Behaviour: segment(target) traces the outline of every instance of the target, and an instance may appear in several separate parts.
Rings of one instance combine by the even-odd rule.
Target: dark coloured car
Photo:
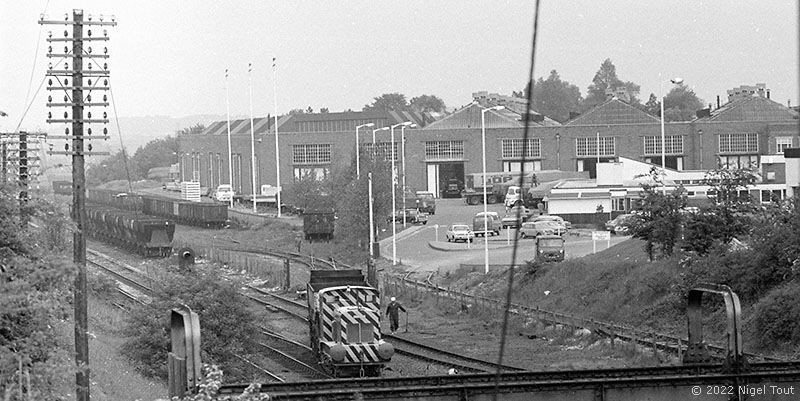
[[[449,179],[445,187],[444,192],[444,196],[452,198],[457,198],[461,197],[461,192],[463,188],[463,184],[457,179]]]
[[[536,259],[540,261],[549,262],[559,262],[564,260],[565,253],[564,248],[564,238],[558,235],[541,235],[536,237]]]

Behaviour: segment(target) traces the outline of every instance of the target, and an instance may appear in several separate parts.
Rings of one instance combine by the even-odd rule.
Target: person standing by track
[[[390,320],[390,330],[393,335],[399,327],[399,311],[401,310],[407,313],[406,309],[398,302],[397,302],[395,297],[391,297],[389,305],[387,307],[386,313]]]

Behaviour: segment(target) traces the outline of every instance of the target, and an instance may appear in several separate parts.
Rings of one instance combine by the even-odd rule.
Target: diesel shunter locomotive
[[[336,377],[351,377],[380,376],[383,366],[390,361],[394,353],[394,347],[381,338],[380,320],[381,316],[379,290],[367,284],[360,270],[312,270],[307,288],[310,338],[312,348],[323,368]]]

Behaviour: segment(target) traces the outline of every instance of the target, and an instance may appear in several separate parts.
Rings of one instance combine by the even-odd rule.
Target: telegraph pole
[[[95,139],[108,139],[107,128],[103,128],[103,134],[92,136],[92,131],[89,127],[84,136],[84,124],[108,123],[107,113],[103,112],[102,119],[92,119],[90,110],[84,117],[84,107],[99,106],[108,107],[107,96],[103,95],[103,102],[92,102],[92,91],[107,91],[109,72],[107,63],[99,64],[94,59],[108,59],[108,50],[105,46],[102,54],[98,51],[94,55],[91,46],[84,47],[84,42],[107,41],[108,37],[105,29],[102,35],[92,34],[91,26],[116,26],[115,19],[112,15],[110,22],[104,22],[102,14],[99,21],[92,21],[91,15],[84,21],[83,10],[74,9],[71,22],[66,14],[64,21],[46,21],[42,18],[40,24],[65,25],[63,38],[54,37],[50,32],[47,41],[51,44],[55,42],[72,43],[72,47],[64,46],[64,54],[54,54],[52,45],[48,46],[48,57],[54,57],[58,59],[72,58],[72,68],[66,62],[62,71],[50,64],[47,71],[49,91],[64,91],[64,103],[53,102],[52,96],[48,96],[47,107],[63,107],[71,109],[71,116],[64,110],[64,119],[52,118],[52,114],[48,113],[47,123],[57,123],[72,124],[72,135],[67,127],[63,136],[49,136],[56,139],[64,139],[72,142],[71,149],[68,141],[64,147],[64,151],[50,151],[50,154],[70,155],[72,159],[73,207],[71,216],[76,226],[73,236],[73,259],[77,269],[74,292],[75,338],[75,361],[79,368],[76,374],[76,400],[81,401],[90,401],[87,295],[86,259],[86,244],[84,232],[86,218],[85,203],[85,173],[84,156],[107,154],[109,152],[92,152],[92,145],[88,144],[88,151],[84,151],[84,141]],[[72,25],[71,38],[66,27]],[[89,27],[84,37],[84,26]],[[102,86],[98,78],[103,78]],[[88,61],[84,67],[84,59]],[[57,81],[54,86],[53,77]],[[88,92],[84,98],[84,91]]]

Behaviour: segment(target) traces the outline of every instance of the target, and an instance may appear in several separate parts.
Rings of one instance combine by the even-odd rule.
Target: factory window
[[[300,144],[298,145],[293,145],[293,164],[327,164],[331,163],[331,144]]]
[[[522,161],[503,161],[503,171],[508,172],[521,171],[522,167]],[[541,160],[537,160],[533,161],[525,161],[525,172],[537,171],[541,170]]]
[[[329,176],[330,173],[327,167],[301,166],[296,166],[293,170],[295,180],[300,180],[310,178],[312,178],[319,181],[324,179]]]
[[[209,152],[208,157],[208,172],[207,185],[210,187],[215,187],[216,185],[214,181],[215,176],[214,173],[214,164],[213,153]]]
[[[598,150],[598,138],[594,136],[590,137],[576,138],[576,157],[586,157],[607,156],[615,156],[615,137],[599,137],[599,153]]]
[[[464,148],[463,141],[425,141],[425,156],[427,161],[454,160],[463,160],[464,156]]]
[[[731,134],[720,134],[719,139],[719,153],[758,153],[758,134],[754,133],[733,133]]]
[[[792,147],[792,137],[777,137],[776,140],[776,153],[779,154],[783,155],[786,148],[788,148]]]
[[[523,157],[523,148],[525,144],[522,139],[512,138],[501,139],[502,159],[509,159],[536,158],[541,158],[540,138],[528,139],[527,144],[526,153]]]
[[[758,155],[720,155],[719,160],[720,167],[728,169],[755,168],[759,168],[759,159]]]
[[[677,135],[671,135],[669,136],[665,136],[665,141],[666,145],[663,152],[667,155],[679,155],[684,153],[683,136]],[[643,154],[646,156],[660,156],[662,151],[661,146],[661,136],[645,136],[643,139]]]
[[[222,181],[222,175],[221,158],[221,154],[217,152],[216,156],[217,176],[217,185],[221,185]]]
[[[376,155],[384,160],[391,161],[390,155],[394,155],[394,161],[398,161],[398,144],[399,143],[395,142],[393,147],[391,142],[377,142],[374,147]],[[373,145],[370,141],[369,143],[363,143],[362,146],[366,154],[372,154],[373,150]]]

